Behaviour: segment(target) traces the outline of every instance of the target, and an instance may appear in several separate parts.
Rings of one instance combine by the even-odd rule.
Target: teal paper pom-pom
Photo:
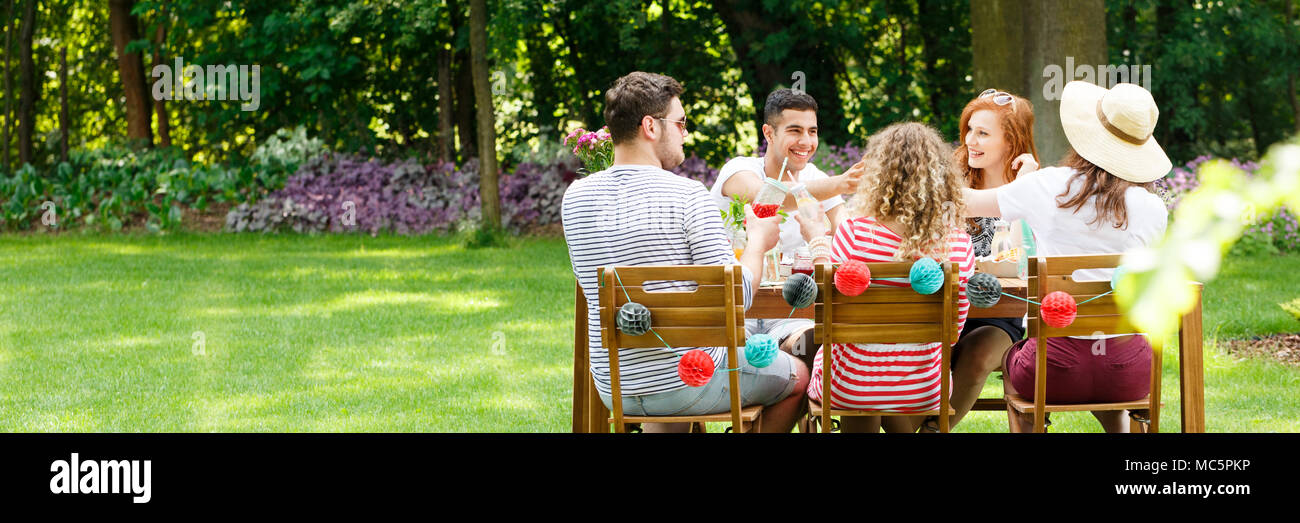
[[[747,361],[755,367],[762,368],[766,367],[774,361],[778,351],[778,343],[771,335],[759,333],[749,337],[746,342],[745,347],[745,356]]]
[[[814,279],[806,274],[802,273],[794,273],[785,282],[783,288],[783,296],[786,302],[795,308],[804,308],[809,306],[815,301],[818,291],[816,283]]]
[[[644,305],[634,302],[629,302],[621,307],[616,317],[616,327],[627,336],[639,336],[644,334],[649,331],[651,323],[651,318],[650,311]]]
[[[1127,271],[1127,268],[1122,265],[1115,268],[1112,274],[1111,285],[1112,291],[1116,289],[1119,281],[1121,280]]]
[[[990,308],[997,304],[1000,300],[1002,292],[1001,284],[996,277],[988,273],[979,272],[974,274],[967,282],[967,297],[971,305],[981,308]]]
[[[919,294],[927,295],[932,294],[942,287],[944,276],[942,269],[934,259],[926,257],[918,260],[913,264],[909,272],[909,278],[911,283],[911,287]]]

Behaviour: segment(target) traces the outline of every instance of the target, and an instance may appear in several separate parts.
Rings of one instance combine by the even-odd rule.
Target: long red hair
[[[969,102],[962,112],[959,127],[959,145],[954,152],[954,164],[963,175],[969,188],[981,189],[984,182],[984,169],[971,169],[968,160],[968,148],[964,140],[970,130],[969,120],[975,112],[988,109],[998,115],[1008,148],[1004,168],[1009,181],[1016,179],[1016,172],[1012,170],[1011,165],[1014,159],[1022,154],[1029,153],[1038,161],[1038,155],[1033,137],[1034,116],[1032,104],[1028,100],[1012,94],[1013,102],[1006,105],[998,105],[994,100],[997,96],[978,97]]]

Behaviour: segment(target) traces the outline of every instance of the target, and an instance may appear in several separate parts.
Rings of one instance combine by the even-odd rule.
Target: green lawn
[[[569,429],[573,278],[562,239],[520,239],[509,249],[465,250],[448,238],[424,237],[206,235],[146,236],[0,236],[0,431],[490,431],[561,432]],[[1262,360],[1237,361],[1212,349],[1207,351],[1207,417],[1210,431],[1300,431],[1300,371]],[[1232,260],[1206,294],[1206,331],[1223,337],[1300,330],[1300,325],[1275,306],[1299,291],[1287,281],[1300,267],[1300,256]],[[1165,358],[1165,430],[1177,430],[1176,347],[1170,347]],[[958,430],[1005,432],[1004,414],[975,412]],[[1097,431],[1097,425],[1086,415],[1054,416],[1054,431]]]
[[[221,235],[162,237],[0,237],[0,266],[4,270],[0,307],[0,431],[559,431],[567,427],[571,366],[572,277],[563,240],[521,241],[516,250],[465,251],[446,238]],[[203,355],[196,354],[195,332],[203,332]]]

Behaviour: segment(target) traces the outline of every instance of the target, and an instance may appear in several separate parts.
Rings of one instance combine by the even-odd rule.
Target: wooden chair
[[[624,416],[618,354],[620,349],[655,348],[666,350],[665,342],[673,347],[727,346],[727,368],[736,368],[740,365],[736,346],[744,340],[743,280],[736,265],[714,266],[633,266],[599,269],[599,308],[602,342],[609,352],[612,407],[609,421],[617,432],[625,432],[628,424],[690,422],[695,430],[702,430],[706,422],[731,422],[731,428],[737,432],[756,430],[761,423],[762,405],[742,408],[738,372],[728,372],[731,409],[728,413],[694,416]],[[653,331],[639,336],[627,336],[616,327],[615,318],[619,310],[629,299],[650,309]],[[695,291],[646,292],[646,283],[664,280],[693,281],[697,284]]]
[[[832,409],[810,401],[811,417],[820,419],[822,432],[830,432],[833,416],[938,416],[940,431],[946,433],[950,427],[949,418],[954,412],[950,405],[950,362],[952,346],[957,339],[958,295],[958,271],[956,263],[942,263],[944,283],[941,289],[930,295],[922,295],[907,287],[895,287],[873,284],[859,296],[848,296],[839,292],[833,285],[836,266],[829,264],[818,265],[814,270],[819,292],[814,313],[816,322],[815,340],[823,346],[822,401],[829,401],[831,394],[832,343],[911,343],[942,342],[940,387],[941,391],[939,410],[904,413]],[[908,262],[867,263],[873,280],[887,278],[907,278],[912,264]]]
[[[1081,404],[1046,404],[1046,373],[1040,370],[1047,368],[1046,351],[1043,342],[1044,337],[1081,336],[1100,334],[1122,334],[1139,332],[1124,317],[1114,299],[1114,295],[1110,294],[1079,305],[1076,318],[1072,324],[1063,328],[1051,327],[1042,321],[1039,306],[1030,302],[1028,310],[1028,337],[1036,339],[1036,367],[1034,400],[1030,401],[1019,394],[1006,394],[1008,414],[1025,413],[1034,415],[1033,432],[1045,432],[1046,418],[1048,412],[1131,410],[1131,430],[1135,432],[1158,432],[1160,399],[1162,340],[1150,339],[1153,350],[1151,372],[1151,392],[1146,398],[1126,402]],[[1081,282],[1073,280],[1073,273],[1079,269],[1112,269],[1117,266],[1121,255],[1108,254],[1033,258],[1029,265],[1028,288],[1029,299],[1041,303],[1042,297],[1053,291],[1062,291],[1072,295],[1078,303],[1111,290],[1110,281]]]

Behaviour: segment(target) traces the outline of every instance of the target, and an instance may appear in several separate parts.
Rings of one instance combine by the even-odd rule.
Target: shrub
[[[1233,253],[1241,255],[1274,254],[1281,252],[1300,252],[1300,227],[1295,212],[1283,205],[1269,215],[1244,217],[1251,221],[1243,233],[1242,237],[1233,247]],[[1185,195],[1199,186],[1198,169],[1204,163],[1210,160],[1211,156],[1199,156],[1183,166],[1174,168],[1170,174],[1156,182],[1156,189],[1168,206],[1171,216]],[[1230,163],[1246,172],[1249,177],[1255,176],[1260,166],[1254,162],[1242,162],[1233,158]]]
[[[227,230],[238,232],[352,232],[415,234],[452,231],[460,222],[481,220],[478,161],[472,159],[459,169],[448,162],[424,167],[410,160],[386,163],[344,155],[326,154],[303,164],[287,181],[284,188],[255,203],[244,203],[231,210],[226,219]],[[549,165],[521,164],[514,173],[498,177],[503,225],[516,232],[560,222],[561,199],[567,187],[577,176],[575,162],[559,162]]]
[[[375,233],[390,230],[403,234],[426,232],[433,227],[433,210],[424,203],[424,195],[416,191],[430,174],[419,165],[410,161],[387,163],[343,155],[326,154],[307,161],[286,181],[283,188],[254,203],[243,203],[231,210],[226,217],[227,230],[235,231],[286,232],[347,232],[357,230]]]
[[[701,182],[707,188],[711,188],[717,178],[719,170],[714,168],[709,167],[705,161],[692,153],[690,157],[684,160],[682,164],[671,171],[681,176]]]
[[[257,147],[249,162],[235,167],[192,163],[177,148],[156,148],[137,150],[116,143],[95,149],[77,149],[70,152],[68,160],[41,173],[28,165],[9,176],[0,173],[0,221],[4,229],[31,229],[47,212],[53,212],[55,228],[94,227],[116,231],[131,223],[142,222],[147,230],[158,232],[179,227],[185,209],[203,211],[214,202],[244,203],[256,201],[263,196],[283,187],[288,174],[296,171],[301,163],[325,150],[320,140],[308,138],[304,129],[300,127],[293,131],[281,130]]]
[[[820,147],[812,162],[829,175],[837,175],[843,173],[864,157],[865,150],[850,143],[840,146],[831,145]]]
[[[319,138],[309,138],[304,127],[300,125],[293,130],[281,129],[258,145],[250,158],[249,171],[243,186],[251,188],[246,197],[240,201],[254,201],[269,192],[282,188],[288,176],[296,172],[300,165],[329,151],[325,147]]]
[[[29,165],[8,176],[0,175],[0,215],[6,229],[27,229],[33,226],[36,219],[52,210],[57,229],[66,229],[77,225],[119,230],[128,223],[142,219],[150,231],[170,229],[179,225],[183,208],[205,209],[213,201],[229,201],[237,196],[238,174],[230,169],[190,164],[177,149],[169,148],[134,151],[122,146],[111,145],[100,149],[71,151],[68,162],[62,162],[46,173],[39,173]]]

